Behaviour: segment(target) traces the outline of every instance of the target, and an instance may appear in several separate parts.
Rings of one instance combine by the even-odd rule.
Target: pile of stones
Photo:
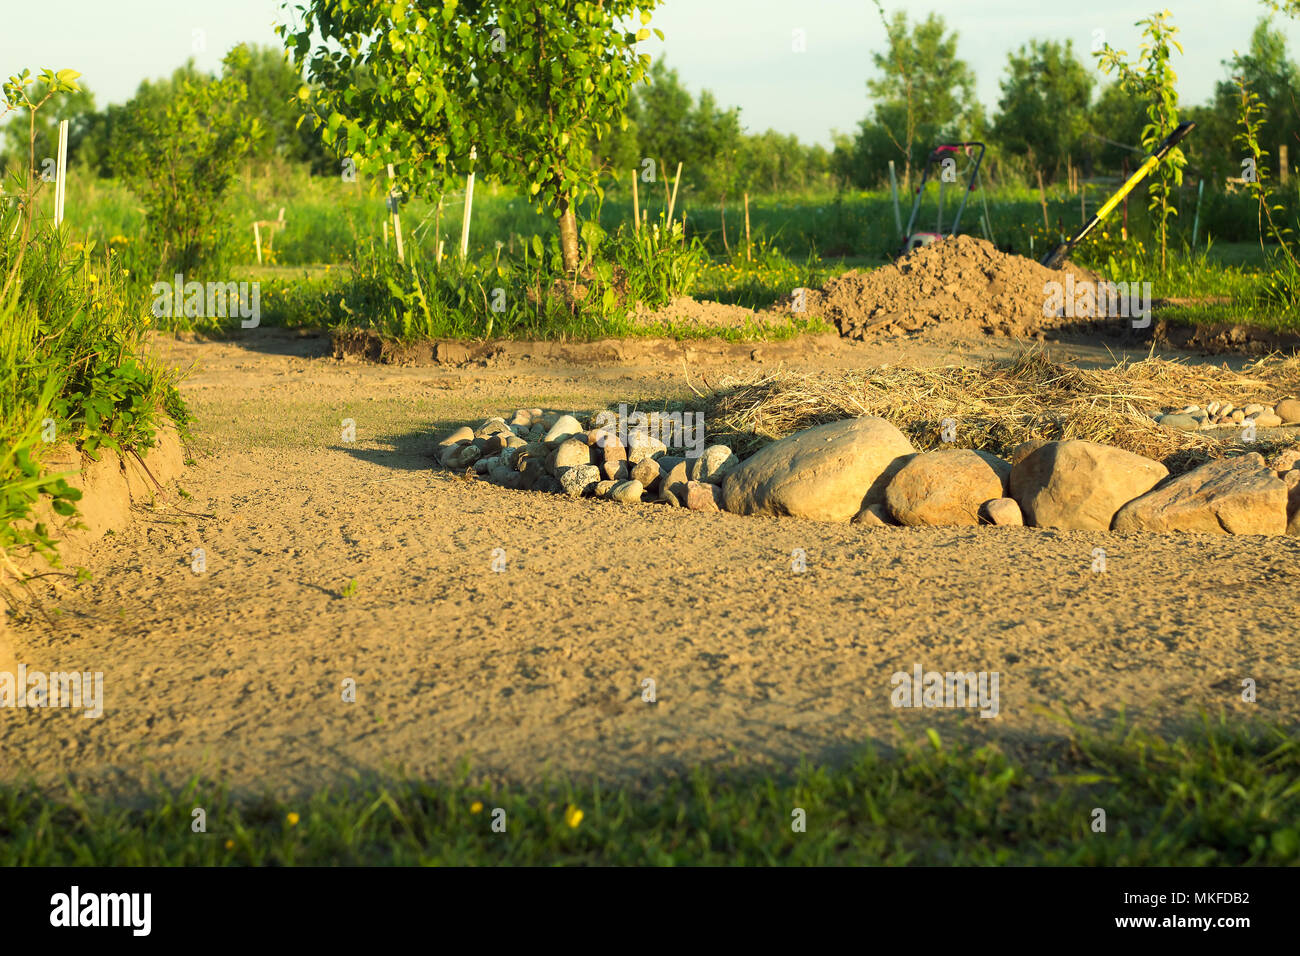
[[[1300,448],[1285,449],[1268,462],[1257,451],[1223,458],[1173,477],[1162,463],[1115,447],[1084,440],[1030,441],[1017,446],[1006,460],[979,450],[951,448],[919,452],[891,422],[871,415],[810,427],[770,444],[742,462],[726,445],[692,446],[694,454],[670,455],[668,445],[649,430],[608,427],[608,412],[584,425],[577,416],[530,409],[517,411],[511,422],[492,418],[475,429],[462,427],[438,444],[438,459],[446,468],[477,474],[502,487],[602,498],[626,504],[659,503],[701,511],[719,511],[887,526],[1023,525],[1066,530],[1175,531],[1215,534],[1300,534]]]
[[[627,504],[658,503],[700,511],[721,510],[721,483],[740,460],[724,445],[703,446],[693,455],[670,455],[657,420],[652,416],[647,424],[630,427],[611,413],[582,422],[576,415],[532,409],[518,409],[509,423],[502,418],[489,419],[474,429],[462,426],[438,444],[437,458],[444,467],[461,472],[470,470],[501,487],[562,493],[574,498],[590,496]]]
[[[1259,428],[1279,427],[1283,425],[1300,423],[1300,400],[1288,398],[1278,401],[1274,406],[1254,403],[1238,407],[1229,402],[1210,401],[1203,407],[1195,404],[1154,416],[1159,424],[1186,431],[1204,430],[1223,427],[1242,426],[1251,421]]]

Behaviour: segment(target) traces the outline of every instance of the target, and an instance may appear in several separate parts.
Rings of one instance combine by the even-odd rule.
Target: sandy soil
[[[13,634],[17,658],[32,668],[104,671],[107,713],[95,721],[64,711],[0,710],[0,778],[74,779],[87,788],[129,791],[155,776],[174,783],[200,773],[240,789],[289,791],[374,774],[451,772],[462,758],[489,778],[529,781],[554,773],[638,782],[696,763],[749,766],[833,759],[870,738],[887,743],[935,727],[946,736],[1022,745],[1061,729],[1043,710],[1068,708],[1081,721],[1107,722],[1123,709],[1153,728],[1180,723],[1203,709],[1293,721],[1300,712],[1300,543],[1297,539],[1119,535],[1012,529],[867,529],[582,501],[501,489],[434,470],[427,455],[435,432],[521,406],[599,408],[625,400],[685,397],[688,385],[757,366],[747,349],[636,350],[621,364],[506,355],[454,369],[335,361],[324,338],[258,331],[235,343],[168,342],[171,360],[198,366],[182,388],[199,420],[184,487],[93,548],[90,582],[65,586],[57,625],[27,624]],[[1008,338],[957,342],[921,337],[760,350],[763,362],[813,365],[991,359],[1016,347]],[[999,671],[1001,714],[891,708],[890,675],[918,664],[937,671]],[[1106,350],[1082,345],[1065,350],[1082,363],[1109,361]],[[1257,681],[1258,703],[1241,701],[1241,679]],[[191,571],[191,550],[206,550],[207,572]],[[340,441],[343,418],[356,420],[356,442]],[[1095,547],[1107,550],[1107,572],[1092,572]],[[641,701],[645,678],[656,682],[657,704]],[[342,701],[344,679],[356,680],[357,703]],[[807,551],[807,572],[792,571],[794,549]],[[504,549],[506,570],[493,572],[494,549]]]

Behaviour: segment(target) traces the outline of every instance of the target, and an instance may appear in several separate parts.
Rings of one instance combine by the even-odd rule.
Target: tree
[[[291,162],[308,163],[319,173],[338,171],[332,154],[324,148],[317,131],[301,126],[299,120],[302,114],[298,93],[303,84],[302,74],[293,64],[284,50],[279,48],[254,46],[249,49],[249,56],[237,69],[235,76],[246,86],[245,114],[256,117],[264,132],[252,154],[258,158],[278,157]]]
[[[1023,155],[1032,151],[1040,166],[1056,177],[1069,156],[1078,159],[1089,149],[1085,139],[1089,126],[1088,110],[1094,81],[1082,63],[1075,57],[1072,43],[1068,41],[1063,45],[1056,41],[1034,41],[1008,56],[1007,74],[1001,81],[1002,94],[993,126],[994,137],[1002,151]]]
[[[1108,43],[1096,55],[1104,72],[1117,72],[1119,85],[1144,103],[1148,120],[1142,131],[1142,144],[1148,153],[1154,152],[1159,143],[1173,131],[1179,121],[1177,78],[1170,61],[1174,50],[1182,54],[1182,45],[1172,37],[1179,31],[1169,21],[1170,13],[1164,10],[1136,23],[1143,28],[1146,39],[1138,63],[1129,64],[1126,51],[1113,49]],[[1154,219],[1159,240],[1161,273],[1166,272],[1168,219],[1177,212],[1171,198],[1174,188],[1181,185],[1186,158],[1181,148],[1175,146],[1148,181],[1148,209]]]
[[[942,139],[951,138],[964,122],[968,129],[979,121],[979,108],[974,96],[974,74],[966,63],[956,57],[957,33],[948,34],[944,19],[932,13],[909,30],[907,16],[902,10],[887,20],[879,0],[875,1],[886,30],[888,49],[871,57],[881,76],[866,83],[875,102],[874,125],[894,146],[895,154],[903,158],[905,183],[910,183],[912,166],[918,160],[923,162],[930,148]],[[864,121],[862,134],[870,140],[871,132]]]
[[[247,50],[240,45],[224,57],[222,77],[212,78],[180,71],[172,83],[144,85],[124,111],[123,120],[114,131],[114,143],[123,180],[145,207],[147,221],[165,249],[164,263],[184,274],[218,268],[226,251],[229,223],[223,219],[222,197],[238,175],[241,164],[261,133],[259,120],[244,110],[248,90],[238,75],[246,68]]]
[[[322,128],[325,141],[353,154],[372,170],[392,162],[401,188],[428,195],[442,191],[451,177],[469,169],[471,149],[477,149],[479,170],[518,186],[558,219],[563,267],[572,273],[580,264],[575,206],[586,194],[601,194],[591,148],[621,119],[632,86],[643,79],[651,58],[636,52],[636,44],[650,36],[649,29],[624,30],[623,21],[637,13],[643,26],[659,0],[487,0],[463,5],[455,0],[358,4],[343,0],[311,0],[297,29],[279,28],[298,65],[307,64],[318,91],[302,88],[300,98]]]

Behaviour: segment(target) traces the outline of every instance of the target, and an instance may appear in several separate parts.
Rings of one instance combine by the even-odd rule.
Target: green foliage
[[[1002,152],[1033,156],[1033,161],[1054,179],[1059,175],[1068,159],[1080,159],[1089,148],[1085,138],[1090,126],[1089,109],[1093,79],[1074,53],[1072,42],[1032,41],[1027,47],[1022,45],[1018,52],[1009,53],[1007,73],[1001,83],[1002,95],[999,101],[999,113],[993,125],[993,137]]]
[[[1171,741],[1121,725],[1103,734],[1072,727],[1068,737],[1006,755],[996,746],[951,746],[929,729],[926,742],[906,743],[888,756],[871,747],[834,766],[805,765],[772,773],[696,769],[643,786],[552,780],[521,788],[462,778],[436,782],[399,777],[321,790],[297,798],[236,796],[226,787],[197,779],[129,801],[71,791],[51,796],[37,786],[0,786],[0,865],[143,865],[412,865],[999,866],[1285,866],[1300,863],[1300,751],[1294,733],[1282,728],[1235,727],[1207,720],[1204,726]],[[209,832],[195,835],[188,824],[193,806],[208,808]],[[1107,810],[1107,833],[1092,832],[1093,807]],[[493,832],[495,809],[505,811],[509,833]],[[806,811],[806,829],[793,828],[795,808]]]
[[[863,122],[857,145],[867,164],[883,167],[889,158],[901,161],[903,182],[910,185],[914,168],[923,163],[931,148],[941,141],[959,136],[970,139],[982,124],[981,110],[974,94],[975,76],[967,64],[957,57],[957,33],[948,33],[944,18],[932,13],[909,29],[906,12],[899,11],[887,19],[879,0],[874,0],[887,34],[888,49],[871,55],[879,76],[866,84],[874,103],[874,123]],[[893,150],[883,148],[886,140]]]
[[[306,64],[318,90],[299,93],[324,139],[372,174],[392,163],[399,192],[428,197],[441,193],[472,167],[471,150],[477,150],[479,170],[516,186],[560,219],[564,260],[568,271],[576,270],[578,251],[574,204],[600,190],[590,148],[619,122],[631,87],[644,77],[650,57],[636,53],[636,44],[650,36],[650,30],[624,31],[619,24],[639,10],[643,25],[658,0],[618,0],[537,4],[529,0],[497,0],[465,5],[449,0],[414,9],[404,3],[355,5],[334,0],[314,0],[297,28],[278,28],[298,64]]]
[[[1172,36],[1179,31],[1169,21],[1170,11],[1162,11],[1138,22],[1146,38],[1137,65],[1126,61],[1127,52],[1106,46],[1095,54],[1104,73],[1116,72],[1121,88],[1144,101],[1148,121],[1142,131],[1142,145],[1150,154],[1179,124],[1177,77],[1170,62],[1174,49],[1181,55],[1184,49]],[[1175,147],[1148,178],[1148,207],[1157,231],[1161,274],[1167,270],[1168,219],[1178,211],[1172,199],[1175,187],[1181,186],[1186,159],[1181,147]]]
[[[245,114],[247,88],[240,74],[247,71],[249,54],[245,47],[235,47],[224,59],[221,79],[184,75],[168,91],[144,90],[130,103],[116,133],[115,147],[126,185],[134,192],[145,209],[153,241],[159,245],[155,274],[183,273],[187,278],[219,274],[229,261],[230,224],[223,214],[222,199],[241,172],[243,160],[261,133],[259,118]]]
[[[12,575],[9,551],[26,547],[57,563],[56,543],[48,527],[34,518],[43,500],[56,515],[72,516],[80,493],[66,484],[65,476],[47,473],[40,464],[44,450],[56,442],[68,442],[92,456],[102,447],[125,451],[149,447],[161,407],[169,409],[185,420],[184,407],[175,389],[175,376],[144,355],[148,318],[140,297],[128,287],[120,267],[106,254],[101,261],[93,256],[94,243],[71,245],[66,230],[35,226],[38,178],[29,175],[23,184],[23,203],[0,206],[0,393],[0,561]],[[26,108],[33,116],[55,93],[76,87],[75,71],[45,72],[41,79],[46,92],[34,99],[28,96],[29,73],[12,78],[5,88],[6,108]],[[34,166],[35,136],[29,138],[28,168]]]

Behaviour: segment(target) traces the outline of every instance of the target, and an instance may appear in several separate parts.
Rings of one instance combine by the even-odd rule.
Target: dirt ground
[[[467,759],[478,777],[525,782],[556,774],[640,783],[690,765],[749,766],[832,760],[869,739],[888,743],[936,728],[947,737],[1022,745],[1062,730],[1047,709],[1104,724],[1123,711],[1155,730],[1193,719],[1201,710],[1292,721],[1300,712],[1300,540],[1292,538],[1126,535],[1017,529],[872,529],[616,504],[502,489],[437,471],[428,456],[436,432],[523,406],[593,410],[626,401],[682,397],[725,374],[770,367],[990,360],[1016,348],[1012,339],[945,340],[936,334],[862,342],[821,339],[781,346],[654,345],[508,351],[461,367],[406,367],[334,360],[324,337],[257,330],[233,342],[164,342],[170,361],[196,368],[181,388],[198,420],[183,490],[140,510],[130,526],[99,541],[87,562],[94,579],[62,589],[56,626],[28,623],[12,633],[16,658],[32,669],[104,672],[106,715],[92,720],[66,711],[0,710],[0,779],[73,780],[88,790],[130,791],[150,780],[223,779],[238,791],[290,791],[380,774],[446,775]],[[891,673],[918,665],[937,671],[998,671],[1001,713],[891,708]],[[1060,349],[1082,363],[1110,363],[1105,348],[1081,345]],[[1242,679],[1257,682],[1257,703],[1241,701]],[[341,420],[355,420],[356,442],[341,441]],[[205,573],[191,570],[193,548],[206,551]],[[642,702],[643,680],[654,680],[657,703]],[[1092,571],[1096,547],[1106,549],[1107,571]],[[807,552],[806,572],[791,569],[795,549]],[[356,703],[343,702],[346,678],[356,680]]]

